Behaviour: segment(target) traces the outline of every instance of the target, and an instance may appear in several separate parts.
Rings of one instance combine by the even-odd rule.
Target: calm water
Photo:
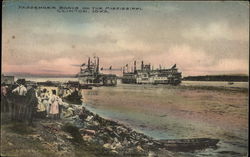
[[[187,156],[243,156],[247,154],[248,132],[248,117],[247,119],[248,110],[247,106],[248,102],[248,93],[225,91],[217,91],[198,89],[183,89],[178,87],[164,86],[140,85],[126,85],[120,84],[116,87],[102,87],[84,91],[85,99],[85,106],[92,111],[106,117],[126,124],[137,130],[157,139],[191,138],[207,137],[220,139],[220,143],[218,145],[218,149],[211,149],[190,153],[179,153],[176,155]]]
[[[233,92],[229,90],[224,91],[208,90],[197,88],[181,88],[181,86],[220,86],[228,88],[233,87],[248,88],[248,83],[244,82],[238,82],[230,85],[226,82],[185,81],[180,85],[175,87],[166,85],[131,85],[119,84],[115,87],[99,87],[92,90],[84,90],[84,103],[87,108],[96,113],[104,117],[118,121],[127,125],[138,131],[146,134],[157,139],[192,138],[207,137],[220,139],[217,149],[210,149],[194,152],[176,153],[177,156],[231,156],[246,156],[248,149],[248,104],[248,93],[244,92]],[[30,80],[37,81],[46,81],[46,80],[67,82],[69,80],[77,80],[74,78],[30,78]]]
[[[230,85],[229,86],[228,82],[220,81],[183,81],[181,85],[188,86],[209,86],[224,87],[235,87],[244,88],[248,88],[248,82],[234,82],[234,84]]]

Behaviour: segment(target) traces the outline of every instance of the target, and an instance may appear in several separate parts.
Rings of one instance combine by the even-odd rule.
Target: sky
[[[132,66],[134,59],[138,62],[151,63],[156,70],[161,64],[161,67],[170,68],[173,64],[177,64],[177,68],[181,71],[183,76],[198,75],[231,74],[248,74],[249,62],[249,6],[248,2],[228,2],[230,1],[198,2],[193,1],[187,2],[182,1],[172,2],[117,2],[113,1],[99,2],[82,2],[78,1],[72,2],[58,1],[52,2],[46,1],[40,2],[22,1],[10,1],[3,2],[2,19],[2,73],[26,73],[43,75],[46,74],[75,74],[79,72],[79,65],[87,61],[88,57],[99,56],[101,67],[107,68],[111,66],[117,70],[127,64]],[[108,13],[59,12],[58,8],[63,7],[77,7],[81,8],[104,7],[138,7],[142,10],[109,10]],[[22,6],[53,6],[57,9],[21,9]],[[121,71],[116,71],[117,74],[121,74]]]

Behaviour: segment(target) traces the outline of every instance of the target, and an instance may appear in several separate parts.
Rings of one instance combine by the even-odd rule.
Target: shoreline
[[[158,150],[157,146],[159,146],[155,144],[156,141],[152,138],[136,131],[130,128],[119,122],[104,118],[88,110],[82,105],[74,105],[74,109],[72,115],[65,119],[69,123],[78,128],[81,135],[84,141],[92,143],[99,145],[108,150],[112,153],[121,156],[126,156],[130,155],[135,156],[149,156],[149,154],[154,154],[158,156],[159,155],[164,152],[164,154],[171,156],[172,153],[167,150]]]
[[[106,119],[88,110],[82,105],[79,106],[75,105],[74,108],[74,113],[70,116],[68,120],[70,120],[72,124],[78,128],[80,132],[83,137],[84,141],[91,142],[91,141],[98,145],[102,145],[104,148],[108,149],[113,153],[125,156],[133,154],[142,155],[144,156],[150,154],[161,155],[168,153],[170,156],[172,153],[172,151],[177,152],[181,152],[199,150],[207,148],[214,148],[219,141],[220,140],[214,139],[203,138],[195,139],[181,139],[162,140],[157,140],[144,134],[134,130],[122,123],[115,121],[111,119]],[[200,146],[193,144],[199,140],[208,140],[207,144],[200,143]],[[192,142],[186,145],[180,144],[180,140],[182,141],[185,140]],[[79,115],[77,117],[72,115]],[[166,146],[164,142],[168,144]],[[214,143],[209,143],[213,141]],[[171,144],[167,143],[170,142]]]

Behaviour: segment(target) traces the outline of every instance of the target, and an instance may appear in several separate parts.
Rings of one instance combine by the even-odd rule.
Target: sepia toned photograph
[[[2,157],[244,157],[248,157],[249,89],[249,2],[245,1],[79,1],[58,0],[54,1],[25,0],[4,0],[2,4],[1,97],[1,147],[0,152]]]

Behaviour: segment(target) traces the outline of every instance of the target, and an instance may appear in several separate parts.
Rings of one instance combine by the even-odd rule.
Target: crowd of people
[[[32,124],[34,114],[33,113],[35,109],[37,102],[36,92],[35,89],[36,87],[33,85],[25,85],[25,80],[20,80],[22,81],[17,81],[16,84],[7,86],[4,82],[1,86],[1,112],[4,113],[10,113],[11,117],[12,120],[19,121],[26,121],[30,124]]]
[[[65,90],[61,90],[51,89],[49,90],[45,88],[37,87],[36,85],[26,84],[24,79],[20,81],[17,81],[15,85],[7,85],[3,83],[1,86],[1,113],[10,113],[11,120],[26,122],[31,126],[34,118],[35,117],[41,117],[53,119],[59,119],[62,112],[62,108],[64,103],[61,98],[67,96],[73,91]]]
[[[38,112],[43,113],[41,114],[47,117],[55,119],[59,119],[60,117],[61,109],[61,105],[62,107],[63,102],[61,97],[57,96],[56,90],[52,90],[52,93],[50,93],[46,88],[44,89],[38,89]]]

